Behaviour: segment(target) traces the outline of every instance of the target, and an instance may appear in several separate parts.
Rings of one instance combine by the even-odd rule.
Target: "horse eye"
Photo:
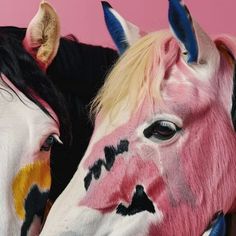
[[[56,137],[54,136],[56,135],[50,135],[45,141],[42,146],[41,145],[40,151],[50,151],[50,150],[54,143],[58,142],[58,138]]]
[[[157,139],[163,141],[171,139],[176,133],[177,131],[181,130],[177,125],[172,122],[164,120],[158,120],[152,124],[147,128],[143,131],[144,136],[149,139],[152,138]]]

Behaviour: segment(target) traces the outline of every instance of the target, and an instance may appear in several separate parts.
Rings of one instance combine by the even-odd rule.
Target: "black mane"
[[[73,138],[71,147],[66,146],[56,145],[53,147],[51,160],[52,176],[52,186],[50,196],[53,200],[61,193],[68,183],[77,169],[78,165],[86,150],[93,131],[93,123],[90,119],[89,112],[89,105],[91,101],[96,95],[98,90],[102,87],[107,73],[118,57],[118,55],[116,51],[109,48],[84,44],[79,42],[72,36],[64,38],[61,38],[59,50],[56,57],[48,69],[47,72],[52,81],[63,94],[69,111],[72,127],[72,134]]]

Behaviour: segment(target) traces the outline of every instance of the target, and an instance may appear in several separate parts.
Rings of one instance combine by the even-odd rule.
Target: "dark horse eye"
[[[143,131],[144,136],[149,139],[150,138],[152,138],[164,141],[164,140],[168,140],[172,138],[176,133],[176,132],[180,130],[180,129],[177,125],[172,122],[164,120],[160,120],[156,121]]]
[[[40,151],[50,151],[51,148],[55,142],[57,142],[56,138],[52,135],[50,135],[45,141],[42,146],[41,145]]]

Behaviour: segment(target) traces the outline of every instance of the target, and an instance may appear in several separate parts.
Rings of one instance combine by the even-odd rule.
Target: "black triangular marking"
[[[147,211],[151,213],[155,213],[155,209],[153,204],[151,200],[148,197],[144,190],[143,186],[139,185],[136,186],[136,191],[133,196],[130,206],[126,207],[122,204],[120,204],[118,205],[116,213],[125,216],[129,215],[133,215],[135,214],[143,211]]]

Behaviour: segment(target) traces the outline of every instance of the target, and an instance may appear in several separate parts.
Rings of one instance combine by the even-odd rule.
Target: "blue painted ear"
[[[198,62],[198,55],[199,51],[198,49],[198,45],[192,22],[191,16],[187,8],[181,1],[182,0],[169,0],[169,14],[168,12],[169,22],[171,27],[178,40],[183,44],[188,54],[188,63]]]
[[[212,227],[212,229],[209,235],[210,236],[225,236],[226,234],[226,227],[225,218],[222,212],[221,214],[219,214],[214,223]]]
[[[105,22],[109,32],[120,54],[121,54],[134,42],[140,37],[140,31],[138,27],[127,21],[116,12],[108,2],[104,1],[102,1],[102,5],[104,14]]]

